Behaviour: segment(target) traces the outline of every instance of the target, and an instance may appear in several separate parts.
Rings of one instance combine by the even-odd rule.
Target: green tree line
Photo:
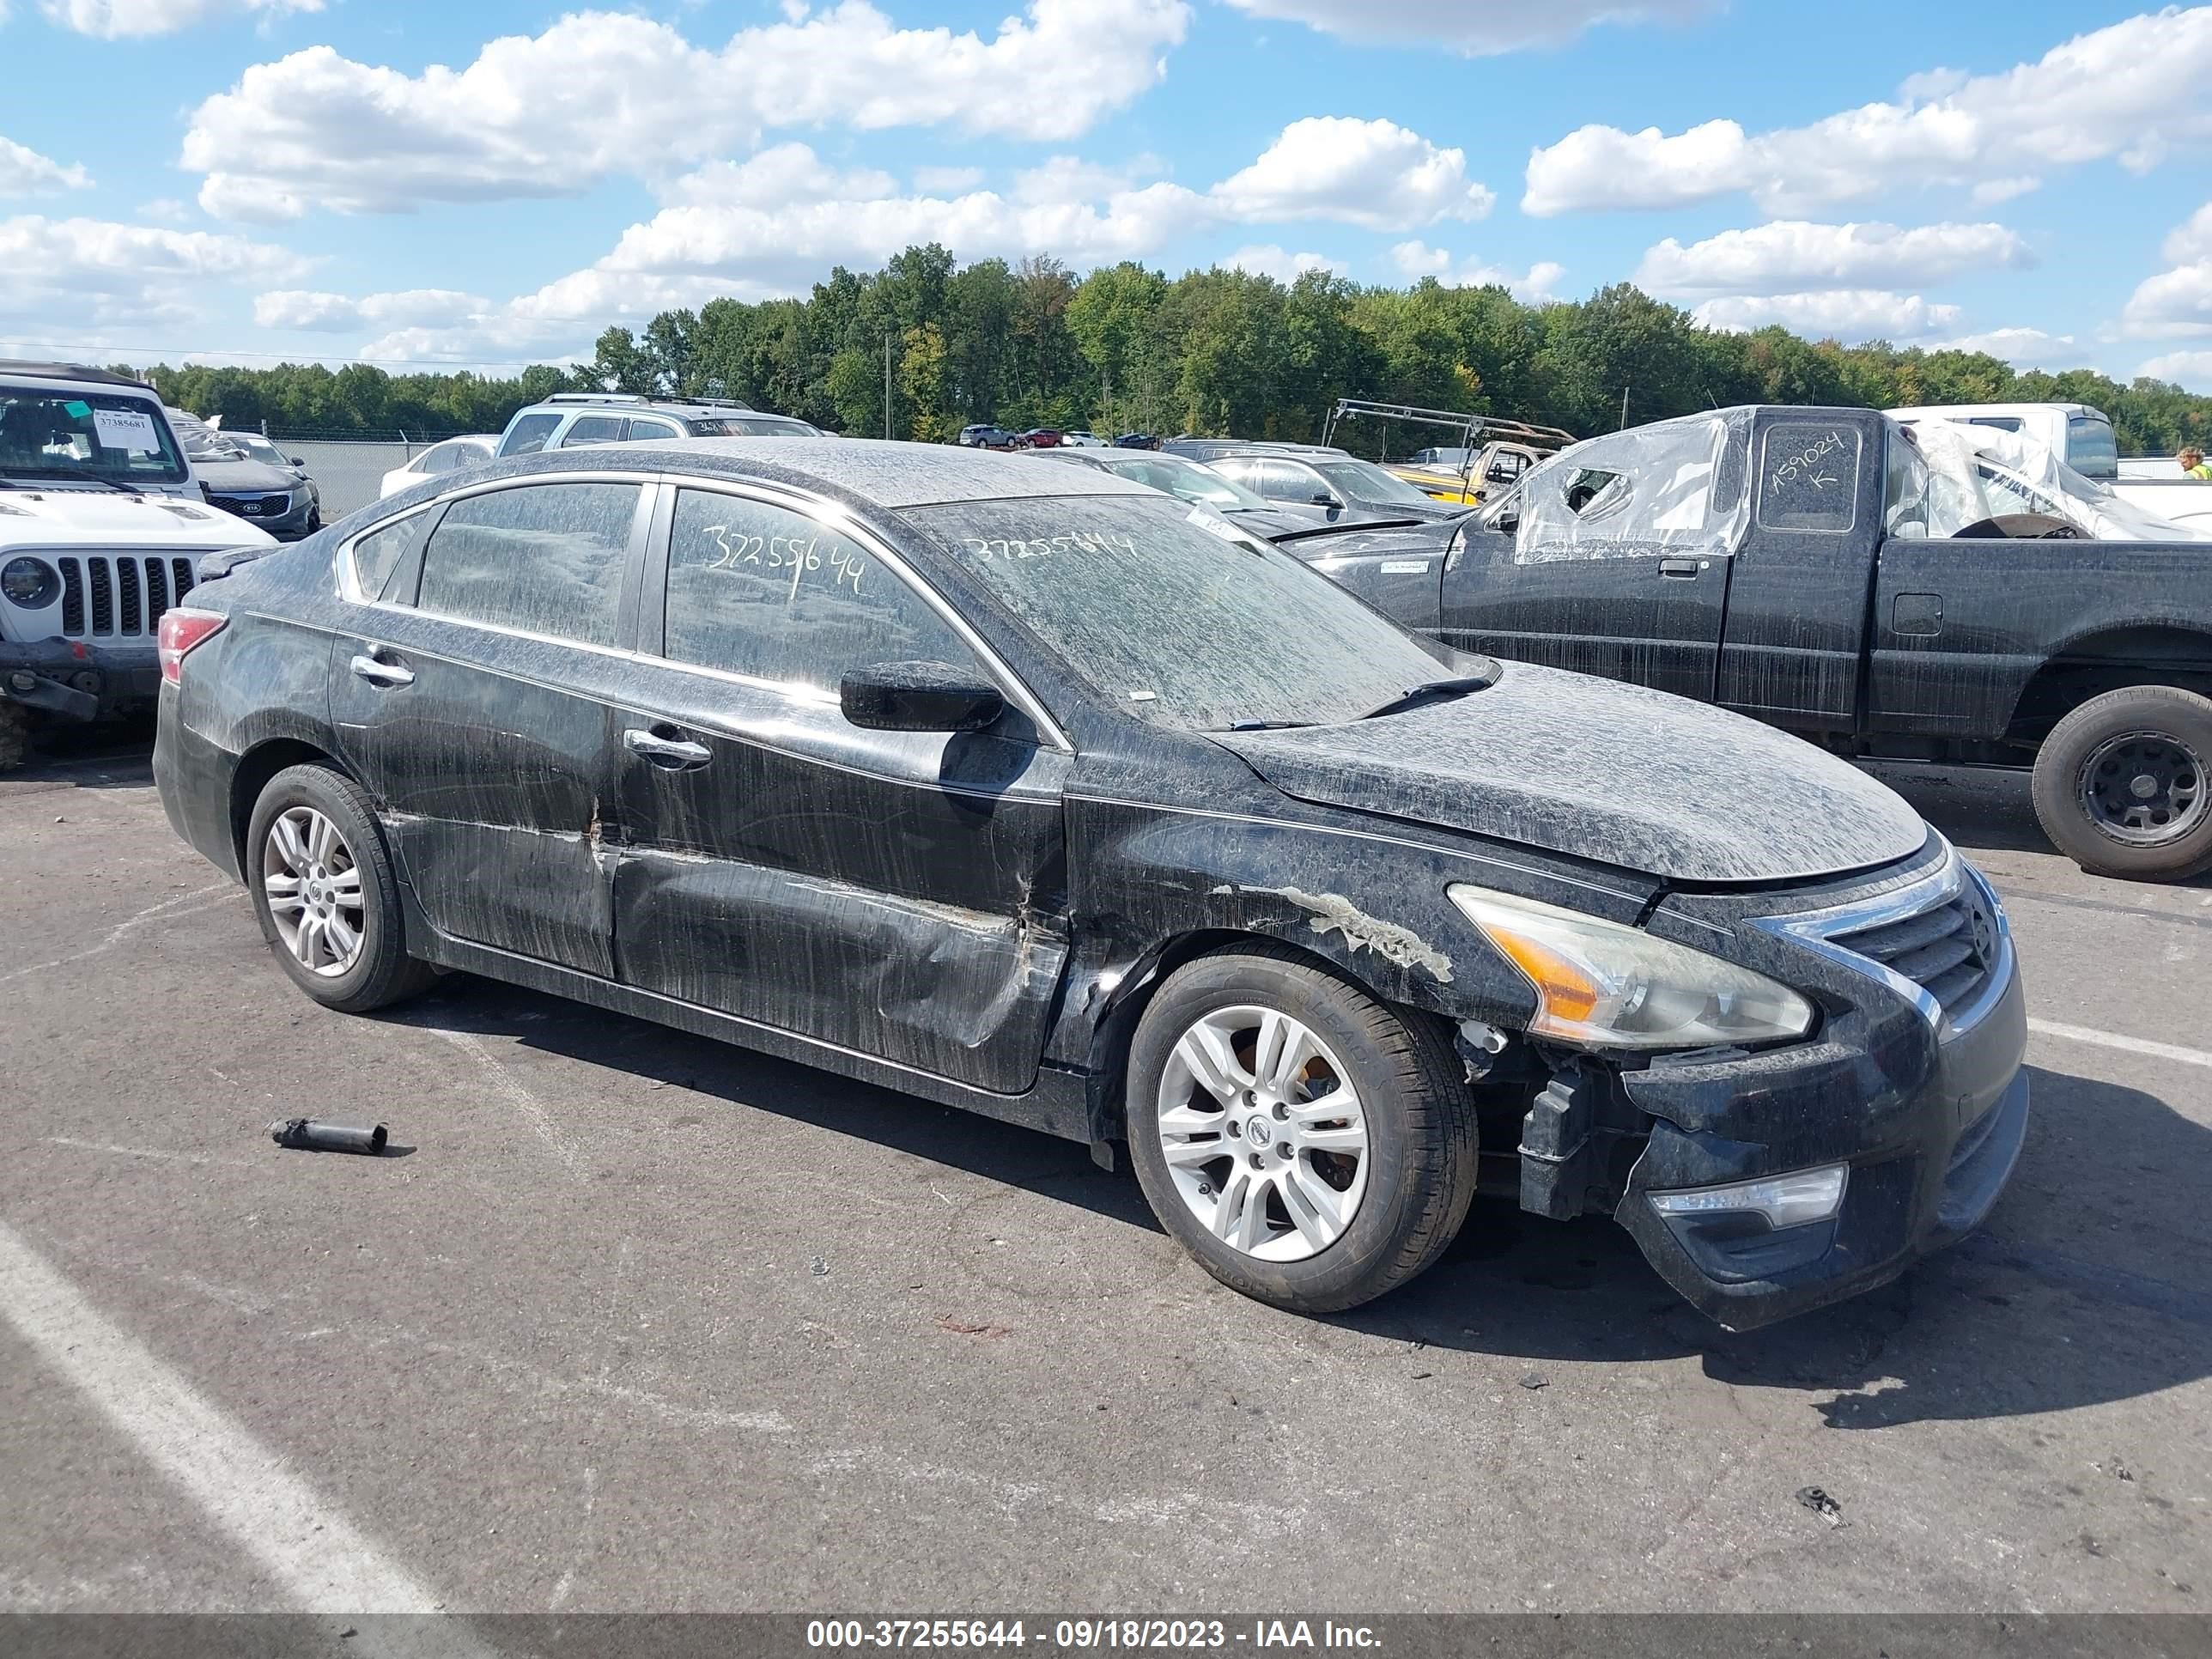
[[[946,441],[968,422],[1312,441],[1336,397],[1359,396],[1535,421],[1586,434],[1715,406],[1753,403],[1894,405],[2020,400],[2087,402],[2112,417],[2124,453],[2171,453],[2184,442],[2212,440],[2212,400],[2147,378],[2124,386],[2095,371],[2021,372],[1988,354],[1803,340],[1778,326],[1741,334],[1701,328],[1686,312],[1619,283],[1579,302],[1527,305],[1501,288],[1367,287],[1317,270],[1291,283],[1217,267],[1175,278],[1128,261],[1079,277],[1054,259],[957,261],[936,244],[910,247],[871,274],[836,268],[806,296],[750,304],[726,299],[659,313],[641,331],[608,328],[589,362],[530,368],[515,379],[290,365],[263,369],[159,366],[150,374],[173,404],[277,433],[380,435],[498,430],[517,407],[561,389],[726,396],[856,435],[880,435],[888,428],[898,437]],[[1404,451],[1437,436],[1370,427],[1346,435],[1348,445]]]

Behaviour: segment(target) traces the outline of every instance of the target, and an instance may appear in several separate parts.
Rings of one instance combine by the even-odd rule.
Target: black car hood
[[[1314,520],[1271,506],[1265,508],[1212,508],[1236,525],[1266,540],[1290,532],[1310,531],[1318,527]]]
[[[189,463],[195,479],[204,483],[211,491],[225,494],[277,493],[289,491],[302,482],[295,474],[248,459],[232,460],[193,459]]]
[[[1419,504],[1395,501],[1385,501],[1360,498],[1351,504],[1363,514],[1371,518],[1404,519],[1417,518],[1437,521],[1458,519],[1474,510],[1471,503],[1449,503],[1427,497]]]
[[[1810,878],[1889,863],[1920,850],[1930,831],[1917,813],[1890,789],[1820,749],[1748,719],[1650,689],[1511,662],[1491,688],[1364,722],[1213,736],[1274,787],[1297,799],[1431,823],[1686,882],[1765,883]]]

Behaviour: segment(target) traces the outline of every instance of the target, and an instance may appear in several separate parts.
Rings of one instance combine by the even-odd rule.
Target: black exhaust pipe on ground
[[[272,1139],[280,1146],[290,1149],[352,1152],[373,1156],[382,1156],[387,1145],[387,1127],[381,1123],[368,1127],[318,1122],[306,1118],[295,1118],[272,1124],[270,1130]]]

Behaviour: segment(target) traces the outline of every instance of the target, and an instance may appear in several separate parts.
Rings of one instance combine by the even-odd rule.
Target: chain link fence
[[[339,437],[276,428],[266,434],[288,456],[300,459],[320,490],[324,522],[331,522],[378,499],[384,473],[404,465],[423,448],[457,434],[450,432]]]

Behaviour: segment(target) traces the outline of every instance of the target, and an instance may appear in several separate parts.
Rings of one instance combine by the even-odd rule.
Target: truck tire
[[[407,953],[396,874],[366,795],[352,780],[324,765],[301,764],[280,772],[265,786],[253,810],[246,843],[245,873],[257,917],[278,963],[296,985],[319,1003],[342,1012],[364,1013],[416,995],[435,981],[435,969]]]
[[[11,699],[0,698],[0,772],[12,771],[26,763],[31,753],[31,735],[33,728],[32,711]]]
[[[1294,951],[1258,944],[1200,957],[1167,976],[1135,1031],[1126,1074],[1127,1139],[1139,1182],[1160,1223],[1222,1284],[1268,1304],[1302,1313],[1333,1312],[1362,1304],[1412,1279],[1432,1264],[1461,1228],[1476,1185],[1477,1127],[1473,1095],[1440,1028],[1418,1016],[1405,1018]]]
[[[2039,822],[2057,847],[2089,873],[2125,879],[2178,882],[2212,867],[2212,699],[2172,685],[2142,685],[2110,691],[2083,703],[2060,720],[2043,744],[2033,769],[2033,795]]]

